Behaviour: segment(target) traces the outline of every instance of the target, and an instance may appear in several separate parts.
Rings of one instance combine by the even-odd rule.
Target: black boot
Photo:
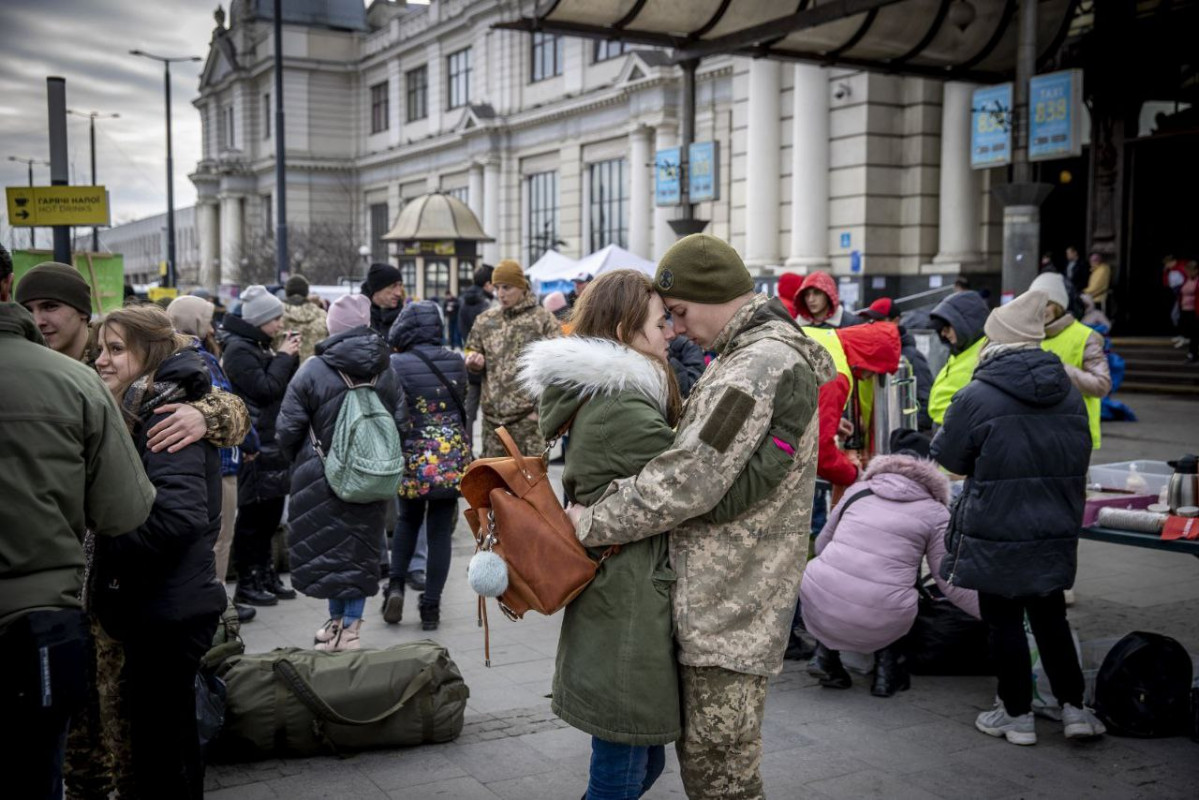
[[[425,596],[422,592],[418,599],[418,605],[421,621],[421,627],[423,631],[430,631],[437,630],[439,626],[440,614],[439,604],[427,604],[425,601]]]
[[[392,578],[389,582],[384,594],[382,609],[382,616],[387,624],[398,624],[402,619],[404,600],[404,580]]]
[[[271,592],[267,590],[263,574],[257,569],[241,569],[239,573],[239,579],[234,598],[234,603],[255,606],[272,606],[277,604],[278,598]]]
[[[296,591],[284,584],[273,565],[268,566],[265,572],[265,585],[268,591],[272,593],[279,599],[288,600],[295,599],[297,595]]]
[[[235,603],[234,606],[240,623],[244,623],[254,619],[256,615],[256,609],[250,606]]]
[[[784,657],[787,660],[808,660],[812,658],[815,653],[815,646],[800,636],[797,629],[793,629],[790,634]]]
[[[895,647],[891,646],[878,651],[875,655],[875,667],[871,695],[878,697],[891,697],[898,691],[908,690],[910,686],[910,675],[901,662],[899,655]]]
[[[818,643],[816,649],[816,653],[809,663],[808,668],[809,673],[819,679],[820,685],[826,688],[847,689],[853,684],[841,661],[839,652],[828,648]]]

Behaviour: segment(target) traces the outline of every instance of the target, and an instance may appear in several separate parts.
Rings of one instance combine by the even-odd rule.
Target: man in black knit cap
[[[386,339],[392,323],[399,315],[405,296],[405,291],[400,271],[391,265],[383,263],[374,263],[369,268],[366,279],[361,286],[361,293],[371,298],[371,327]]]

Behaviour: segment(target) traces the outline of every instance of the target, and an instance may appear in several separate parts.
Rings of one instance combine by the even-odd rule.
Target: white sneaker
[[[1065,704],[1062,709],[1062,719],[1066,738],[1071,739],[1076,738],[1080,739],[1093,738],[1104,734],[1106,729],[1103,723],[1087,708],[1077,708],[1070,704]]]
[[[1017,717],[1010,717],[1001,703],[989,711],[983,712],[976,718],[976,728],[982,732],[997,737],[1005,737],[1009,743],[1019,745],[1035,745],[1037,741],[1033,714],[1030,712]]]

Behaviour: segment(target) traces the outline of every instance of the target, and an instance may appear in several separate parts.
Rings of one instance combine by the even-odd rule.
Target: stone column
[[[630,148],[629,166],[630,172],[630,197],[628,227],[628,250],[646,259],[652,255],[652,225],[653,221],[652,204],[653,185],[652,181],[653,171],[649,128],[639,125],[629,134]]]
[[[934,264],[956,266],[959,272],[966,266],[980,263],[982,259],[980,243],[980,174],[970,166],[970,138],[972,85],[958,82],[947,82],[944,86],[942,115],[938,253],[933,260]]]
[[[829,168],[830,162],[828,80],[826,68],[803,63],[794,65],[792,137],[791,226],[790,252],[785,265],[805,271],[828,268],[829,188]]]
[[[221,279],[219,258],[220,248],[220,233],[217,201],[212,198],[197,201],[196,212],[197,235],[199,239],[200,284],[214,294]]]
[[[653,214],[653,249],[652,258],[656,260],[660,259],[677,238],[668,221],[675,217],[675,209],[671,207],[655,207]],[[660,123],[655,132],[654,151],[651,155],[651,163],[657,151],[678,146],[677,124],[672,121]]]
[[[780,193],[780,128],[779,101],[781,64],[764,58],[751,61],[749,79],[747,146],[746,228],[745,263],[750,268],[775,266],[780,263],[778,244]]]
[[[482,222],[485,233],[495,238],[495,242],[485,243],[482,248],[482,253],[484,261],[493,265],[500,259],[499,239],[501,234],[500,227],[500,164],[497,158],[492,158],[485,163],[483,167],[482,186],[483,200],[482,206],[483,212]]]
[[[238,195],[226,195],[220,195],[221,269],[221,282],[242,282],[239,263],[242,256],[242,198]]]
[[[484,171],[483,163],[472,162],[468,172],[468,206],[480,221],[480,225],[484,215],[483,197]]]

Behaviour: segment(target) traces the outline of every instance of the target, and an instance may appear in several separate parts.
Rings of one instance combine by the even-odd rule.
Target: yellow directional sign
[[[51,186],[47,187],[6,187],[9,223],[14,226],[35,226],[40,227],[109,225],[110,221],[107,192],[104,186]]]

